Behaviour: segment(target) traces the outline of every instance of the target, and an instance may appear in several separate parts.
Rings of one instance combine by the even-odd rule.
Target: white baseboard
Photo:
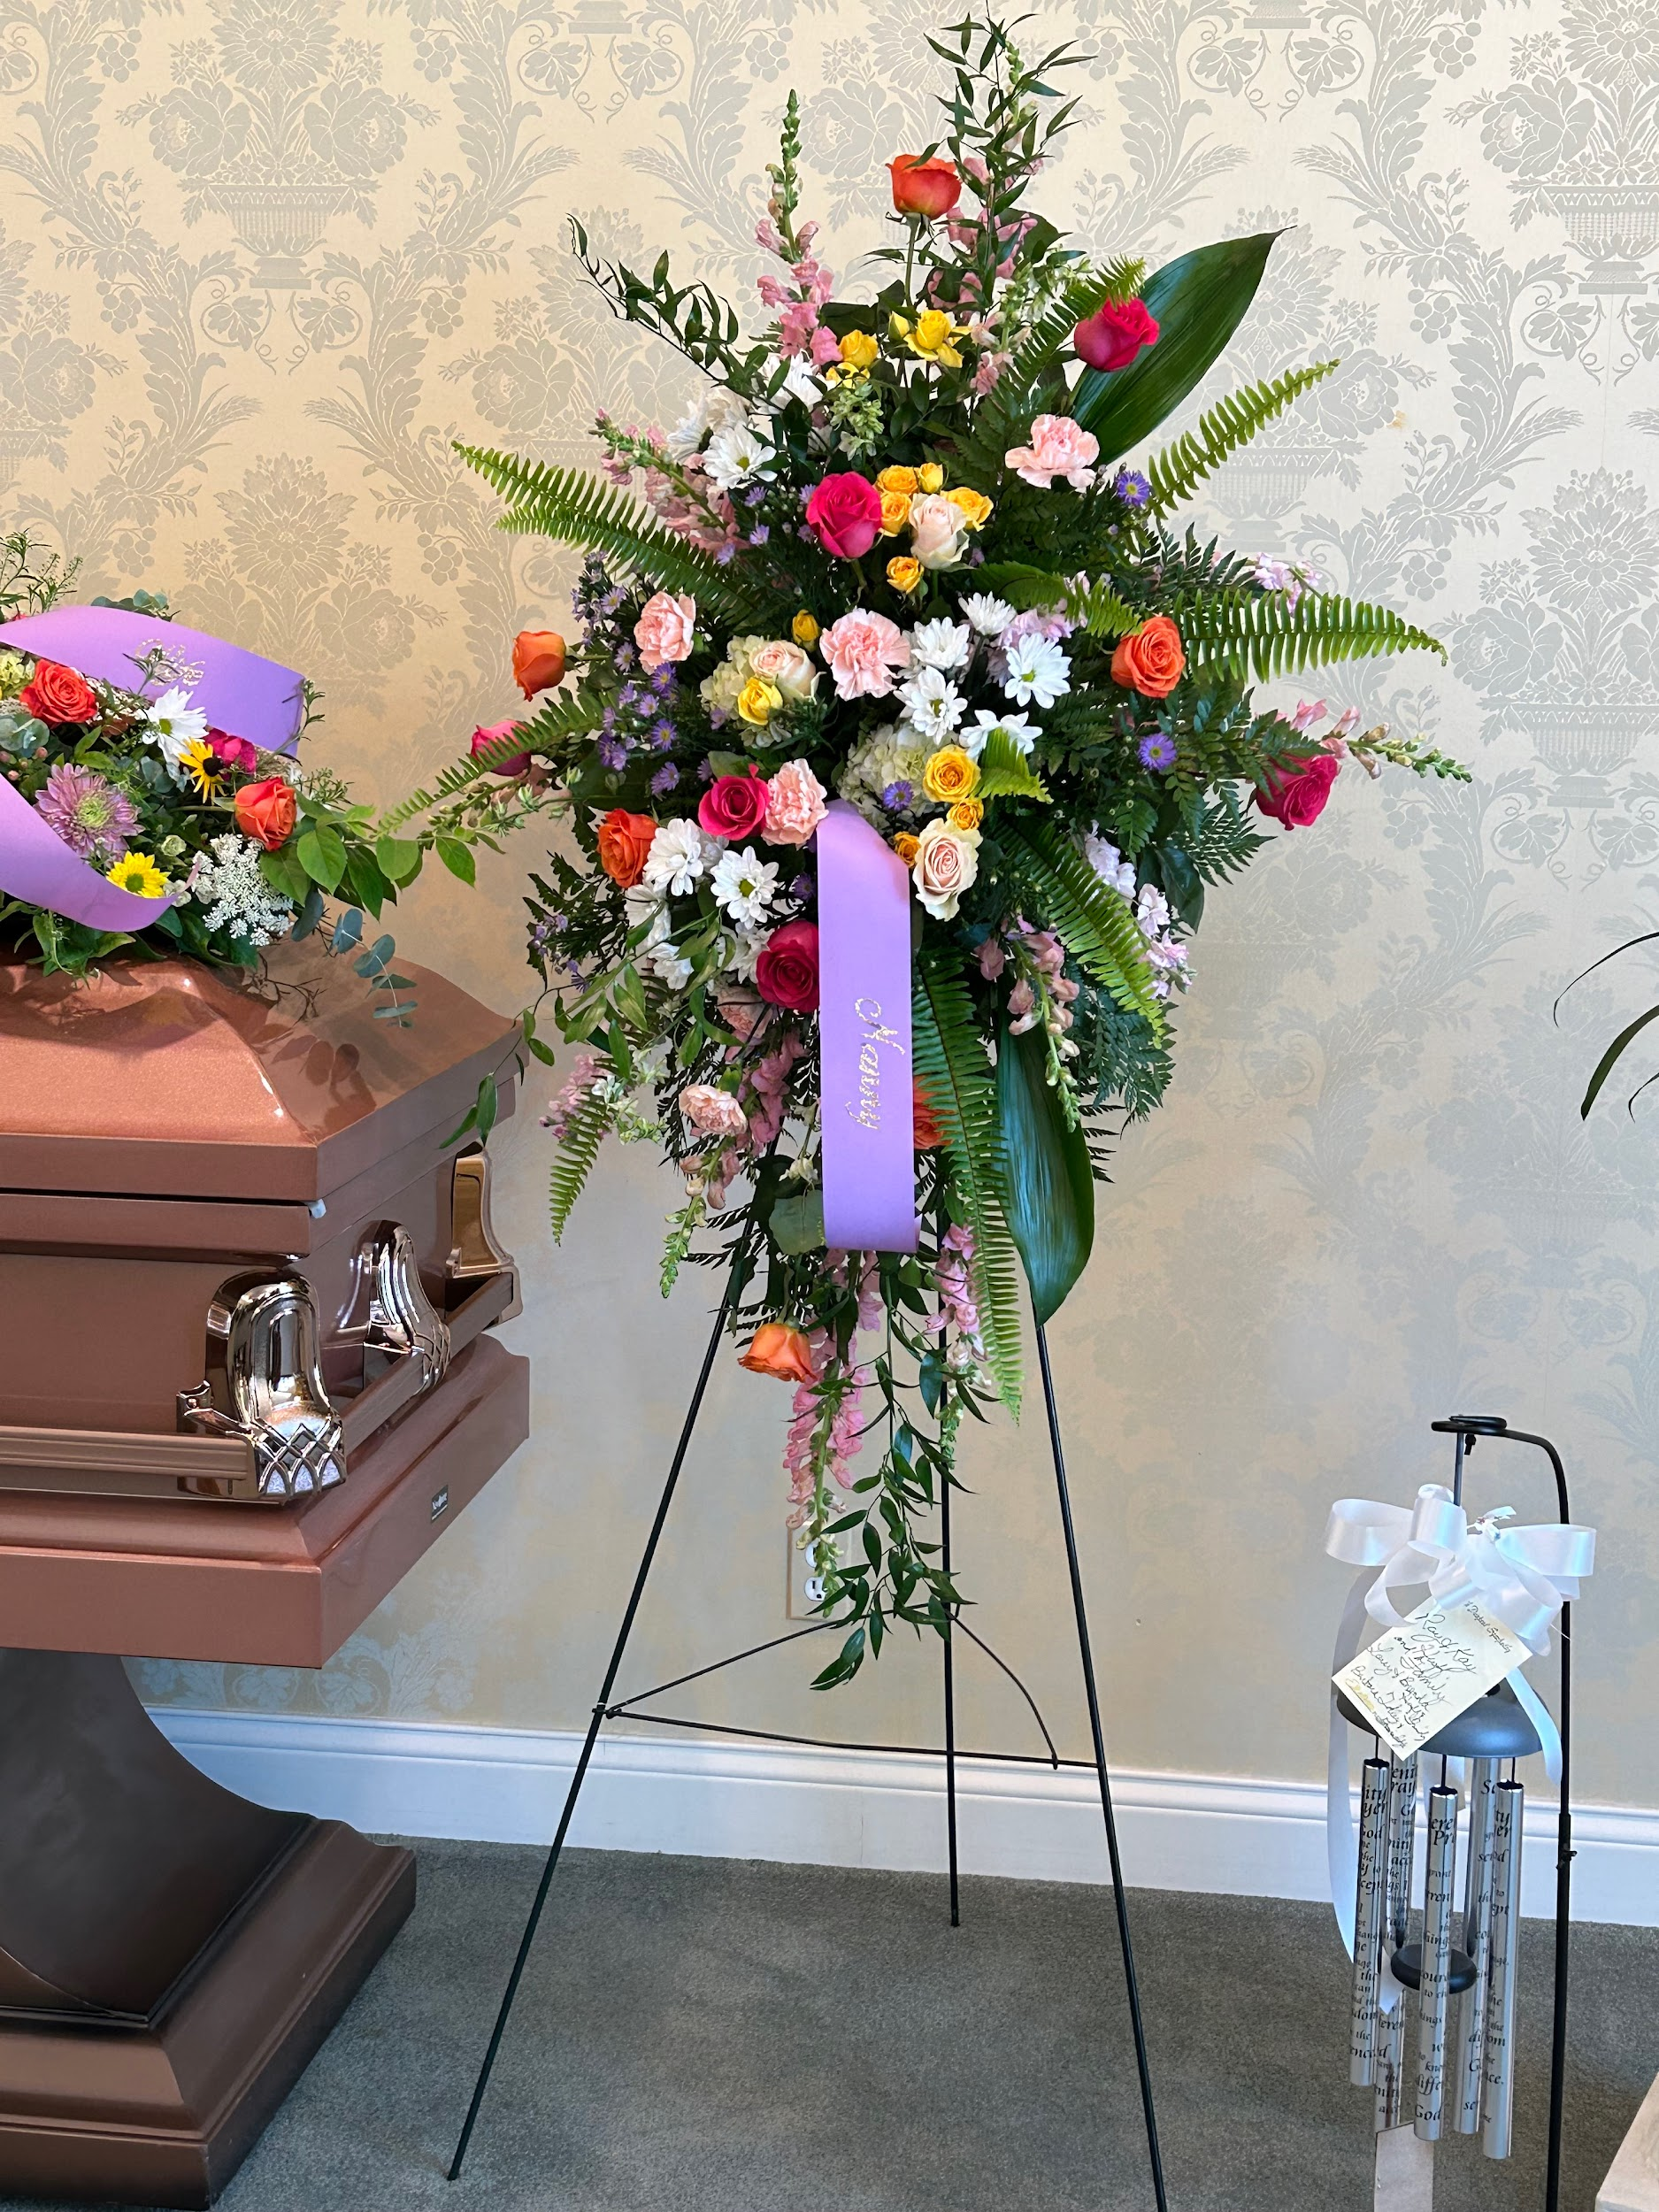
[[[942,1763],[938,1758],[755,1744],[729,1738],[603,1737],[570,1837],[575,1846],[903,1870],[939,1870],[944,1864]],[[572,1734],[426,1723],[160,1709],[153,1716],[175,1744],[210,1776],[252,1800],[337,1817],[378,1833],[545,1844],[555,1828],[580,1739]],[[1125,1875],[1135,1886],[1314,1900],[1326,1897],[1324,1787],[1316,1784],[1127,1771],[1112,1778]],[[960,1863],[971,1873],[1083,1882],[1103,1881],[1107,1869],[1094,1771],[958,1761]],[[1630,1924],[1659,1925],[1659,1812],[1586,1806],[1575,1813],[1574,1916]],[[1540,1916],[1553,1911],[1554,1806],[1529,1803],[1523,1909]]]

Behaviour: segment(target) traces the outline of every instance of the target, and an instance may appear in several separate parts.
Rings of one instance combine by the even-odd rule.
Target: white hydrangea
[[[972,760],[979,760],[989,737],[999,733],[1006,736],[1022,756],[1030,756],[1039,729],[1027,717],[1010,712],[997,716],[981,709],[976,712],[975,726],[960,733],[958,741]]]
[[[625,905],[630,933],[644,926],[647,933],[632,954],[639,968],[659,978],[670,989],[681,990],[689,979],[693,968],[674,946],[664,900],[661,894],[641,884],[625,893]]]
[[[753,672],[752,657],[769,640],[757,634],[733,638],[728,643],[726,658],[699,685],[699,695],[706,710],[729,716],[735,711],[737,696]]]
[[[719,906],[739,926],[757,926],[764,918],[775,895],[780,873],[779,864],[762,862],[752,845],[740,852],[728,848],[713,870],[710,886]]]
[[[676,818],[661,824],[657,829],[644,864],[642,881],[649,890],[681,896],[688,895],[700,879],[714,865],[721,849],[718,841],[708,836],[692,818]]]
[[[271,888],[258,871],[259,846],[233,833],[210,840],[209,851],[197,856],[188,880],[188,895],[207,910],[204,917],[205,928],[262,947],[288,935],[296,913],[292,902]]]
[[[1102,882],[1127,900],[1133,900],[1136,889],[1136,873],[1133,864],[1124,860],[1118,848],[1101,835],[1096,828],[1090,832],[1084,842],[1085,857]]]
[[[960,603],[960,611],[975,632],[984,637],[996,637],[1014,620],[1016,610],[1010,604],[988,594],[973,594],[964,598]]]
[[[1057,643],[1034,634],[1014,640],[1005,648],[1006,672],[1003,680],[1003,691],[1021,707],[1034,702],[1041,708],[1047,709],[1069,690],[1070,659]]]
[[[929,748],[917,741],[913,732],[900,725],[887,724],[878,728],[853,748],[837,780],[837,792],[879,827],[884,815],[909,811],[909,796],[902,803],[888,807],[882,795],[902,788],[909,794],[918,793]]]
[[[972,635],[967,625],[943,618],[918,623],[909,634],[913,663],[944,672],[964,667],[972,651]]]
[[[909,725],[931,749],[943,742],[957,729],[966,710],[966,702],[941,668],[923,665],[899,690]]]

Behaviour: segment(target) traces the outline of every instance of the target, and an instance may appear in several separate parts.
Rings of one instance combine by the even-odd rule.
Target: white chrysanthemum
[[[972,636],[967,625],[944,618],[918,623],[910,633],[912,662],[945,672],[965,666],[972,650]]]
[[[780,407],[789,400],[798,400],[810,408],[821,403],[824,397],[824,388],[821,379],[814,373],[810,361],[803,356],[795,356],[789,360],[786,373],[780,386],[771,396],[769,403],[775,408]]]
[[[661,893],[640,884],[625,893],[625,904],[630,933],[645,925],[645,935],[632,953],[636,964],[648,973],[654,974],[672,990],[682,989],[692,973],[691,963],[681,956],[673,943],[664,900]]]
[[[1033,702],[1041,708],[1048,708],[1069,690],[1070,659],[1057,643],[1033,634],[1014,641],[1005,650],[1007,673],[1003,680],[1003,691],[1022,707]]]
[[[188,693],[176,686],[168,688],[151,703],[142,725],[145,740],[160,750],[175,774],[179,772],[184,748],[207,736],[208,725],[205,713],[188,705]]]
[[[188,880],[188,895],[207,910],[203,918],[206,929],[262,947],[288,935],[296,912],[292,902],[273,891],[258,871],[260,847],[235,833],[227,833],[211,840],[208,852],[197,856]]]
[[[1016,611],[1011,605],[990,595],[973,593],[960,602],[960,611],[973,630],[982,636],[995,637],[1014,619]]]
[[[1100,834],[1096,829],[1090,832],[1084,841],[1084,853],[1091,867],[1105,884],[1127,900],[1133,900],[1136,889],[1136,874],[1133,864],[1124,860],[1118,848]]]
[[[757,926],[764,918],[775,895],[780,869],[777,864],[762,862],[752,845],[740,852],[728,849],[715,866],[710,884],[718,905],[739,926]]]
[[[752,480],[769,478],[777,460],[769,431],[745,419],[715,431],[704,453],[704,466],[709,480],[727,492]]]
[[[900,688],[899,696],[903,703],[907,723],[930,747],[941,743],[957,729],[966,710],[966,702],[940,668],[924,665]]]
[[[682,896],[689,894],[698,880],[712,867],[721,849],[691,818],[678,818],[661,824],[657,830],[644,864],[642,881],[652,891]]]
[[[747,419],[747,407],[741,396],[727,387],[715,385],[705,388],[696,403],[664,441],[664,449],[672,458],[682,461],[696,451],[709,434]]]
[[[724,971],[739,982],[752,983],[757,978],[759,957],[765,949],[770,933],[764,929],[757,931],[740,930],[733,939],[725,941],[727,949],[723,964]]]
[[[982,710],[976,713],[974,727],[961,732],[958,741],[972,760],[979,759],[990,737],[998,732],[1006,736],[1022,756],[1030,756],[1039,728],[1025,717],[1013,712],[999,716]]]

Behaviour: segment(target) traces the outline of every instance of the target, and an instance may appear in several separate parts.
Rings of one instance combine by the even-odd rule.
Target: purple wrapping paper
[[[132,933],[143,929],[173,902],[170,896],[152,900],[117,887],[69,849],[19,791],[0,777],[0,895],[16,898],[100,930]]]
[[[913,1253],[917,1248],[911,1018],[910,883],[905,866],[872,827],[846,802],[835,801],[818,829],[823,1193],[826,1244],[833,1249]]]

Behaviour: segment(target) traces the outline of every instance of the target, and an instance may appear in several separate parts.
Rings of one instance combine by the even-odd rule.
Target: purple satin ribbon
[[[138,691],[143,681],[137,657],[160,644],[173,660],[201,668],[201,678],[188,686],[191,706],[204,712],[210,726],[272,752],[293,752],[303,722],[302,679],[298,672],[223,641],[171,622],[116,608],[72,604],[0,625],[0,643],[67,665],[84,676]]]
[[[0,777],[0,894],[46,909],[97,930],[130,933],[144,929],[173,902],[171,895],[151,899],[118,887],[73,851],[18,790]]]
[[[910,890],[909,874],[895,853],[849,803],[835,800],[817,831],[819,929],[822,1163],[826,1240],[831,1249],[913,1253],[918,1248],[915,1199],[911,992]]]

